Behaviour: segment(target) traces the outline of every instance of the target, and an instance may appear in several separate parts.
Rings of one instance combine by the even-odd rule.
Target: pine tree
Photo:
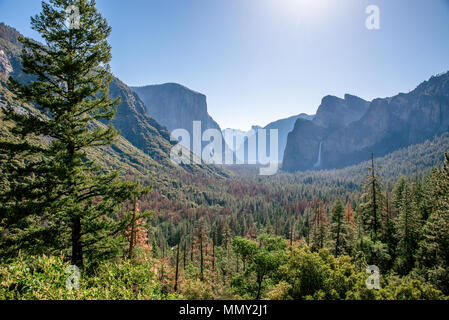
[[[154,259],[157,259],[161,258],[161,252],[158,243],[155,236],[154,238],[153,236],[152,245],[151,243],[152,251],[152,255]]]
[[[388,252],[393,262],[396,258],[397,254],[397,247],[398,243],[396,225],[396,211],[392,204],[391,195],[389,192],[386,192],[385,203],[385,212],[383,226],[384,231],[382,237],[382,242],[388,246]],[[389,264],[389,268],[393,267]]]
[[[340,200],[337,200],[334,204],[331,210],[331,213],[329,229],[329,236],[330,240],[329,246],[331,250],[336,257],[341,254],[350,254],[350,251],[352,243],[352,237],[353,235],[351,226],[345,218],[344,209],[342,204]]]
[[[179,268],[179,259],[180,249],[181,237],[179,237],[177,246],[176,247],[176,261],[175,274],[175,278],[174,291],[177,292],[178,290],[178,286]]]
[[[370,173],[366,178],[364,186],[364,192],[362,196],[363,203],[360,204],[362,221],[365,232],[370,235],[374,242],[378,240],[381,234],[381,223],[382,219],[381,215],[383,211],[383,198],[381,180],[376,170],[374,163],[374,156],[372,153],[371,158],[371,165],[368,169]]]
[[[345,218],[347,223],[355,229],[356,227],[354,216],[354,211],[352,206],[350,202],[351,201],[348,201],[345,208]]]
[[[406,177],[402,175],[396,183],[393,189],[393,204],[396,209],[398,209],[402,206],[403,202],[403,194],[404,189],[408,186],[408,182]]]
[[[434,167],[430,171],[428,175],[424,180],[424,184],[423,189],[424,196],[422,212],[422,218],[425,222],[429,217],[433,211],[437,200],[436,196],[439,194],[436,191],[434,181],[439,180],[440,170]]]
[[[426,207],[425,198],[425,192],[424,187],[421,181],[417,180],[414,184],[413,186],[412,193],[412,198],[415,204],[420,219],[427,219]]]
[[[324,207],[320,206],[315,213],[313,218],[311,236],[311,245],[314,250],[318,250],[323,248],[327,237],[327,228],[328,222]]]
[[[151,211],[140,212],[139,204],[136,197],[133,205],[133,209],[131,212],[131,227],[125,233],[125,238],[128,239],[129,244],[128,255],[129,260],[134,258],[134,248],[138,247],[148,256],[153,249],[150,243],[148,236],[148,229],[145,222],[147,219],[151,217],[152,213]]]
[[[87,158],[87,151],[95,147],[110,145],[118,134],[111,124],[106,126],[99,123],[113,120],[119,100],[111,100],[108,94],[109,84],[112,79],[108,64],[111,58],[110,47],[107,40],[111,30],[106,21],[96,10],[94,1],[82,0],[52,0],[42,3],[43,9],[40,14],[31,19],[32,28],[41,34],[46,44],[41,44],[26,38],[19,38],[24,47],[21,55],[23,71],[35,79],[25,85],[11,78],[7,85],[19,101],[34,105],[39,112],[16,112],[12,105],[8,104],[5,111],[5,120],[14,123],[11,133],[16,139],[1,142],[1,153],[8,155],[10,161],[6,170],[12,181],[10,187],[1,193],[1,215],[8,229],[8,237],[2,240],[2,247],[11,254],[22,248],[33,252],[50,251],[64,252],[71,257],[72,264],[82,267],[86,256],[91,262],[114,255],[123,244],[123,239],[116,236],[129,226],[129,218],[118,219],[124,201],[150,190],[141,190],[138,184],[120,179],[119,172],[108,172]],[[79,11],[79,25],[66,23],[69,16],[65,9],[74,5]]]
[[[398,249],[397,267],[399,272],[402,274],[408,274],[411,270],[413,268],[415,259],[414,255],[417,248],[420,235],[421,224],[420,215],[417,210],[412,196],[412,192],[410,189],[409,183],[407,182],[402,184],[402,193],[400,197],[399,210],[399,215],[397,221],[397,225]]]
[[[423,240],[420,245],[419,258],[419,264],[429,280],[439,287],[445,294],[449,294],[449,201],[449,155],[445,153],[445,162],[443,167],[437,171],[439,174],[431,174],[431,179],[427,180],[432,186],[432,191],[431,198],[434,200],[433,205],[433,210],[424,227],[423,234]]]

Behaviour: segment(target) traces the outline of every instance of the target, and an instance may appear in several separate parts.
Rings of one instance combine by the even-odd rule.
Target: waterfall
[[[321,160],[322,146],[322,142],[323,144],[322,140],[319,145],[319,148],[317,161],[314,165],[313,167],[315,168],[319,168],[321,165]]]

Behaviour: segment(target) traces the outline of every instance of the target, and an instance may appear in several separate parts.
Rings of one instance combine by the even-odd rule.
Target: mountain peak
[[[20,41],[19,43],[18,38],[21,34],[14,28],[9,26],[2,22],[0,22],[0,38],[13,44],[17,46],[21,46]]]
[[[348,94],[346,94],[343,99],[330,95],[324,97],[315,117],[313,120],[315,124],[327,128],[340,128],[345,126],[352,122],[359,120],[366,112],[370,103],[359,97]]]
[[[205,98],[207,97],[203,94],[197,91],[191,89],[181,84],[173,82],[169,82],[167,83],[157,84],[141,86],[130,87],[132,90],[141,92],[145,90],[157,89],[158,90],[166,90],[168,91],[173,90],[174,92],[179,91],[183,91],[190,94],[202,96]]]

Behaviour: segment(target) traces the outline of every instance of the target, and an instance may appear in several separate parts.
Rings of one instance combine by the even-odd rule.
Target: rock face
[[[314,116],[310,116],[306,114],[302,113],[302,114],[279,120],[271,123],[267,125],[264,129],[268,130],[267,131],[267,139],[269,140],[270,135],[269,134],[269,130],[274,129],[278,130],[278,157],[279,163],[283,161],[284,152],[287,144],[287,140],[288,134],[292,131],[297,120],[300,119],[310,120],[314,119]]]
[[[367,112],[370,103],[358,97],[346,94],[343,100],[334,96],[328,96],[324,97],[315,117],[313,120],[315,124],[332,130],[341,128],[346,126],[352,122],[359,120]]]
[[[4,51],[0,49],[0,74],[5,80],[7,79],[9,75],[13,70],[12,66],[8,58],[4,52]]]
[[[14,68],[13,63],[16,62],[14,58],[19,56],[20,51],[18,50],[21,46],[17,39],[20,34],[14,29],[8,26],[3,23],[0,23],[0,81],[7,81],[8,77],[14,72]]]
[[[193,139],[193,121],[201,121],[201,134],[208,129],[217,129],[221,135],[221,130],[219,126],[208,113],[207,108],[206,96],[202,94],[189,89],[181,85],[172,83],[158,85],[152,85],[141,87],[133,87],[131,88],[142,100],[146,106],[146,112],[157,121],[167,128],[171,133],[176,129],[184,129],[189,132],[191,139]],[[192,140],[189,145],[193,146]]]
[[[25,83],[33,80],[33,76],[22,73],[21,56],[22,44],[18,40],[20,33],[13,28],[8,26],[3,23],[0,23],[0,81],[7,82],[8,77],[12,77],[20,82]]]
[[[121,135],[135,146],[149,155],[159,163],[168,164],[170,151],[174,143],[170,141],[170,133],[162,126],[152,118],[145,112],[146,107],[137,95],[131,91],[129,87],[118,79],[114,78],[110,85],[110,96],[114,98],[121,97],[122,102],[117,108],[117,113],[113,120],[113,124],[116,129],[120,130]]]
[[[318,125],[311,121],[302,119],[298,119],[295,124],[293,131],[289,133],[283,161],[283,170],[303,170],[312,169],[316,163],[319,156],[319,147],[321,142],[328,135],[328,129]]]
[[[322,142],[321,169],[339,168],[354,164],[368,159],[372,151],[377,156],[383,156],[400,148],[419,143],[449,130],[449,72],[432,78],[418,86],[415,90],[407,94],[402,93],[390,98],[376,99],[370,103],[366,112],[358,119],[363,112],[359,112],[355,118],[348,115],[340,100],[330,99],[338,102],[333,104],[337,107],[334,113],[328,111],[328,97],[324,98],[316,117],[312,122],[297,121],[294,129],[289,135],[284,157],[283,168],[288,171],[305,170],[312,169],[318,157],[319,143]],[[366,104],[358,98],[346,96],[344,100],[351,102],[347,109],[349,114],[358,108],[363,109]]]
[[[229,129],[224,130],[224,134],[227,131],[233,133],[239,137],[249,137],[257,133],[259,129],[264,129],[268,131],[266,131],[267,143],[268,147],[270,143],[270,130],[278,130],[278,161],[282,162],[283,157],[285,148],[287,143],[287,137],[289,133],[293,130],[295,123],[298,119],[303,119],[312,120],[314,117],[314,115],[308,115],[303,113],[287,118],[278,120],[271,123],[264,127],[257,126],[253,126],[249,132],[244,132],[239,130]],[[235,149],[237,155],[243,152],[245,161],[249,161],[253,162],[257,161],[257,156],[255,157],[247,154],[248,150],[248,144],[238,144]],[[234,150],[230,142],[227,144]]]

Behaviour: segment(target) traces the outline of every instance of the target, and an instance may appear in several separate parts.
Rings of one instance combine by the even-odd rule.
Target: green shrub
[[[152,263],[146,259],[137,263],[133,263],[128,260],[112,261],[102,264],[91,274],[81,274],[79,285],[79,290],[66,288],[66,282],[71,273],[65,271],[69,265],[62,257],[47,256],[29,257],[25,258],[20,255],[12,264],[0,266],[0,299],[35,300],[116,300],[139,299],[153,300],[158,299],[179,299],[180,295],[161,295],[159,286],[151,270]]]

